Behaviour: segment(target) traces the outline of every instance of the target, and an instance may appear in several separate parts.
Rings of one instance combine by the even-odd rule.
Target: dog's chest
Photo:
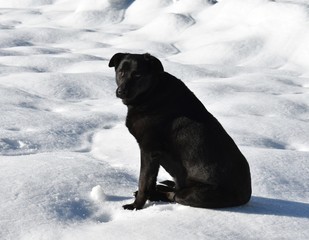
[[[153,126],[152,121],[149,117],[140,115],[128,115],[126,121],[126,125],[132,135],[135,136],[136,139],[138,139],[142,138],[145,133],[151,134],[150,133],[152,128],[151,126],[152,124]]]
[[[135,113],[131,113],[129,111],[126,120],[126,125],[131,134],[135,137],[139,144],[147,143],[150,144],[150,142],[154,141],[158,141],[160,139],[164,138],[164,130],[166,126],[160,117],[155,115],[150,115]]]

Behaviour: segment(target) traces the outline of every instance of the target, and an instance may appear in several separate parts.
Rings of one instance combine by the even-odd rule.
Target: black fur
[[[226,132],[221,125],[206,109],[203,105],[185,85],[182,81],[164,71],[160,61],[149,54],[138,54],[116,53],[109,62],[109,67],[115,67],[117,87],[116,94],[128,108],[126,124],[130,132],[136,139],[139,145],[141,154],[141,164],[138,191],[137,190],[134,203],[122,206],[126,209],[141,209],[147,200],[175,201],[180,204],[205,208],[216,208],[237,206],[247,203],[251,196],[251,182],[249,166],[246,160],[232,139]],[[175,182],[168,181],[155,185],[160,165],[174,178]]]

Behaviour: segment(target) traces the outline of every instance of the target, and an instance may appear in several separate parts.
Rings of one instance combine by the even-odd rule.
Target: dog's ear
[[[148,53],[145,53],[144,55],[144,59],[147,61],[149,61],[154,72],[159,73],[164,72],[164,69],[162,63],[161,64],[160,60]]]
[[[109,67],[113,67],[117,68],[120,62],[127,53],[118,53],[114,54],[112,58],[110,60],[108,65]]]

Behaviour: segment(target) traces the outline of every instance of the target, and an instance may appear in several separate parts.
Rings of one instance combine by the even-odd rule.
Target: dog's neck
[[[142,112],[151,110],[155,110],[158,107],[162,107],[163,101],[164,103],[166,96],[165,98],[164,93],[160,87],[160,84],[162,84],[162,79],[161,74],[159,75],[153,80],[157,82],[152,87],[152,88],[136,97],[135,99],[131,100],[127,103],[123,103],[128,107],[128,111],[132,110],[138,112]],[[160,93],[161,97],[160,98],[156,97],[158,95],[157,92],[161,89]],[[169,95],[167,94],[165,94],[165,95]]]

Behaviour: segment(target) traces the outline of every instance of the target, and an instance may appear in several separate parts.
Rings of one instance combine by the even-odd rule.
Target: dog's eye
[[[133,78],[141,78],[142,74],[138,72],[135,72],[132,74]]]

